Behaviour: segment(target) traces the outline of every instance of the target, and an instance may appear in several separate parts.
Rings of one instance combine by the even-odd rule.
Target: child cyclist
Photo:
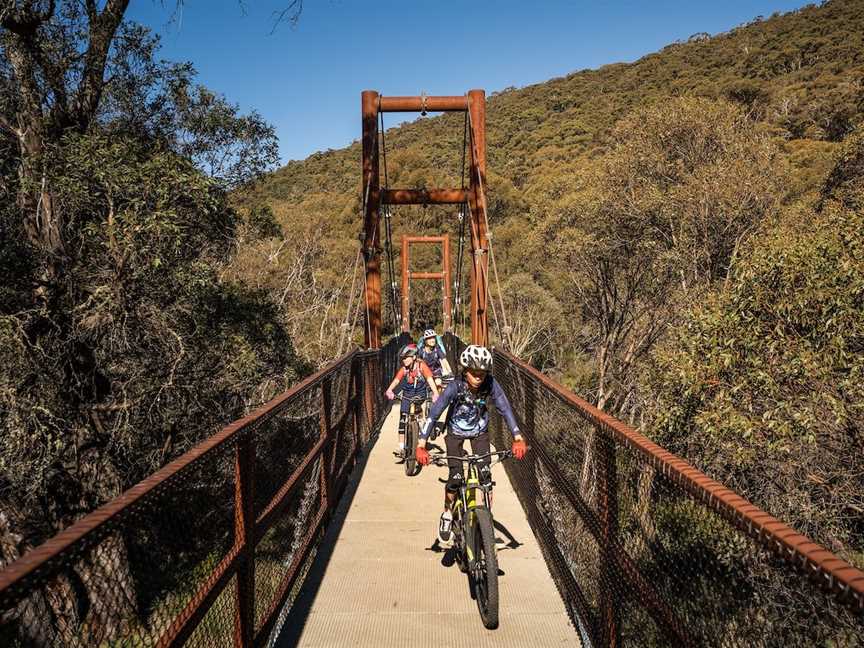
[[[487,348],[470,344],[460,355],[460,363],[464,370],[444,391],[441,397],[432,406],[428,419],[421,433],[416,452],[416,460],[420,465],[429,464],[429,455],[426,449],[426,441],[436,421],[446,407],[450,406],[444,423],[448,433],[445,439],[447,456],[461,456],[464,440],[470,440],[473,454],[485,454],[490,452],[488,425],[489,419],[487,401],[491,400],[505,420],[513,436],[512,451],[517,460],[523,458],[527,449],[508,400],[501,386],[492,378],[492,356]],[[463,465],[461,461],[448,459],[449,477],[445,490],[444,511],[441,515],[439,525],[439,542],[448,547],[452,541],[451,527],[452,519],[451,506],[463,477]],[[481,478],[485,482],[491,479],[488,457],[481,468]]]
[[[438,336],[434,329],[428,329],[424,331],[421,345],[418,351],[420,359],[424,361],[429,367],[435,378],[436,384],[440,386],[443,376],[450,373],[449,365],[447,365],[446,354],[438,342]]]
[[[426,329],[418,345],[418,354],[421,360],[425,362],[432,372],[436,386],[442,388],[444,379],[452,377],[452,372],[447,360],[446,354],[438,336],[434,329]],[[436,439],[440,427],[436,425],[432,430],[429,439],[433,441]]]
[[[400,409],[398,433],[399,447],[397,456],[404,459],[405,451],[405,429],[409,413],[411,400],[427,400],[427,387],[431,390],[433,403],[437,400],[439,393],[430,369],[418,356],[418,347],[414,344],[409,344],[402,347],[399,353],[401,366],[386,391],[386,395],[389,400],[394,400],[396,391],[403,391],[403,396]]]

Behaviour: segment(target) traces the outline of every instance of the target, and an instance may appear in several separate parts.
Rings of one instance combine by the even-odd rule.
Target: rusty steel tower
[[[361,97],[362,123],[362,154],[363,248],[366,278],[366,348],[380,348],[382,319],[381,310],[380,218],[382,205],[469,204],[470,228],[471,264],[470,270],[472,343],[486,345],[488,340],[487,301],[488,269],[488,241],[485,211],[486,162],[485,91],[475,89],[462,96],[442,96],[386,97],[373,90],[363,91]],[[467,189],[438,188],[434,189],[381,189],[379,180],[378,125],[379,114],[388,112],[466,112],[469,132],[470,183]]]

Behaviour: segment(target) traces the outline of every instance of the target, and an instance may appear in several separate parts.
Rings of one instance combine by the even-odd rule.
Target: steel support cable
[[[366,274],[364,271],[363,276],[363,283],[364,295],[366,310],[366,329],[367,339],[371,341],[372,338],[371,333],[371,324],[369,316],[369,302],[368,287]]]
[[[506,345],[507,341],[502,332],[494,300],[490,298],[491,292],[491,287],[488,278],[488,265],[479,264],[475,263],[476,272],[479,272],[479,278],[485,286],[486,292],[486,303],[490,305],[492,310],[494,324],[499,337]],[[480,248],[471,251],[476,262],[476,257],[486,253],[485,249]],[[489,239],[488,225],[487,223],[487,239]],[[472,234],[478,238],[480,234]],[[500,297],[500,285],[499,287],[499,299]],[[491,239],[489,242],[491,249]],[[503,301],[501,305],[503,311]]]
[[[455,272],[454,290],[455,296],[452,308],[452,319],[454,323],[457,322],[457,317],[461,316],[462,323],[464,327],[464,313],[461,307],[462,301],[462,280],[464,253],[465,225],[467,207],[465,203],[461,203],[459,210],[459,242],[457,250],[456,273]]]
[[[461,203],[459,209],[459,236],[457,256],[457,263],[455,276],[454,289],[455,296],[453,304],[451,317],[454,324],[460,320],[464,329],[465,324],[462,306],[462,281],[465,235],[465,224],[468,208],[466,203]],[[461,154],[461,189],[465,190],[465,175],[467,152],[468,112],[466,111],[463,123],[463,144]]]
[[[394,332],[400,329],[401,319],[398,306],[399,298],[395,276],[395,264],[392,240],[392,213],[389,205],[385,207],[385,243],[387,255],[387,266],[390,292],[391,311],[394,328]],[[381,97],[379,97],[380,143],[381,157],[383,166],[384,188],[389,190],[389,180],[386,153],[386,143],[385,139],[383,114],[380,110]]]
[[[349,301],[347,306],[345,319],[341,326],[337,357],[342,355],[344,340],[348,330],[349,324],[348,324],[354,300],[355,290],[356,285],[357,271],[362,252],[362,246],[358,250],[355,259],[354,269],[352,275],[352,279],[351,288],[349,292]],[[357,301],[358,307],[360,302],[359,297]],[[355,321],[356,326],[356,316]]]
[[[367,273],[364,267],[363,276],[363,288],[366,311],[366,327],[367,339],[371,340],[371,324],[369,320],[369,299],[367,281]],[[366,185],[362,202],[362,218],[365,220],[369,197],[371,186],[371,176],[366,181]],[[373,231],[372,245],[369,250],[364,250],[365,238],[365,231],[360,234],[361,252],[367,252],[371,255],[374,251],[376,245],[375,234]],[[364,258],[367,256],[364,253]]]
[[[491,306],[495,325],[499,338],[506,343],[509,341],[502,335],[502,331],[498,317],[497,311],[494,300],[490,298],[491,291],[488,279],[488,274],[484,274],[486,289],[486,295],[487,301]],[[500,286],[499,288],[499,299],[500,297]],[[502,312],[503,310],[503,302],[502,304]]]
[[[509,326],[506,315],[497,267],[495,260],[492,239],[492,234],[489,222],[485,198],[485,190],[483,183],[482,175],[477,168],[477,177],[479,192],[484,199],[480,201],[486,229],[486,237],[489,249],[489,254],[498,293],[504,326],[504,331],[507,337],[502,339],[511,347],[510,332],[512,330]],[[476,161],[476,143],[474,139],[474,127],[469,108],[467,112],[471,136],[472,156]],[[487,282],[487,300],[489,296],[489,287]],[[494,301],[493,303],[493,315],[495,315]]]
[[[392,318],[395,329],[399,328],[398,304],[397,300],[395,274],[395,262],[393,257],[392,234],[392,214],[389,206],[384,206],[385,233],[385,246],[387,250],[387,267],[389,286],[390,302]]]
[[[358,296],[355,307],[353,321],[352,319],[351,329],[352,331],[356,329],[357,323],[358,318],[360,309],[361,301]],[[365,286],[363,289],[365,294]],[[365,277],[365,271],[364,273],[364,279]]]

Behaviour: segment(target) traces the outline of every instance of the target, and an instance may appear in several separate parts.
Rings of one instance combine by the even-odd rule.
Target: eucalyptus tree
[[[129,0],[1,0],[0,5],[0,277],[0,567],[140,479],[253,404],[268,398],[304,371],[273,303],[260,293],[224,279],[222,272],[234,253],[239,215],[230,207],[228,191],[244,187],[278,160],[274,129],[255,113],[241,114],[237,106],[196,83],[193,65],[161,60],[157,35],[124,19]],[[62,635],[66,644],[106,641],[141,610],[140,566],[128,561],[124,538],[114,534],[92,561],[82,561],[58,581],[51,597],[25,602],[16,621],[27,646],[44,644],[46,622],[71,633],[86,627],[89,638]],[[97,620],[87,616],[105,596],[108,570],[124,591],[115,615]],[[49,612],[38,618],[28,612],[34,605]]]

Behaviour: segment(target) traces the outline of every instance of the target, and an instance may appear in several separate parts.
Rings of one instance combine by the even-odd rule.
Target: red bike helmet
[[[406,345],[401,348],[399,353],[400,359],[404,359],[406,357],[415,357],[418,353],[418,349],[416,344],[411,343]]]

